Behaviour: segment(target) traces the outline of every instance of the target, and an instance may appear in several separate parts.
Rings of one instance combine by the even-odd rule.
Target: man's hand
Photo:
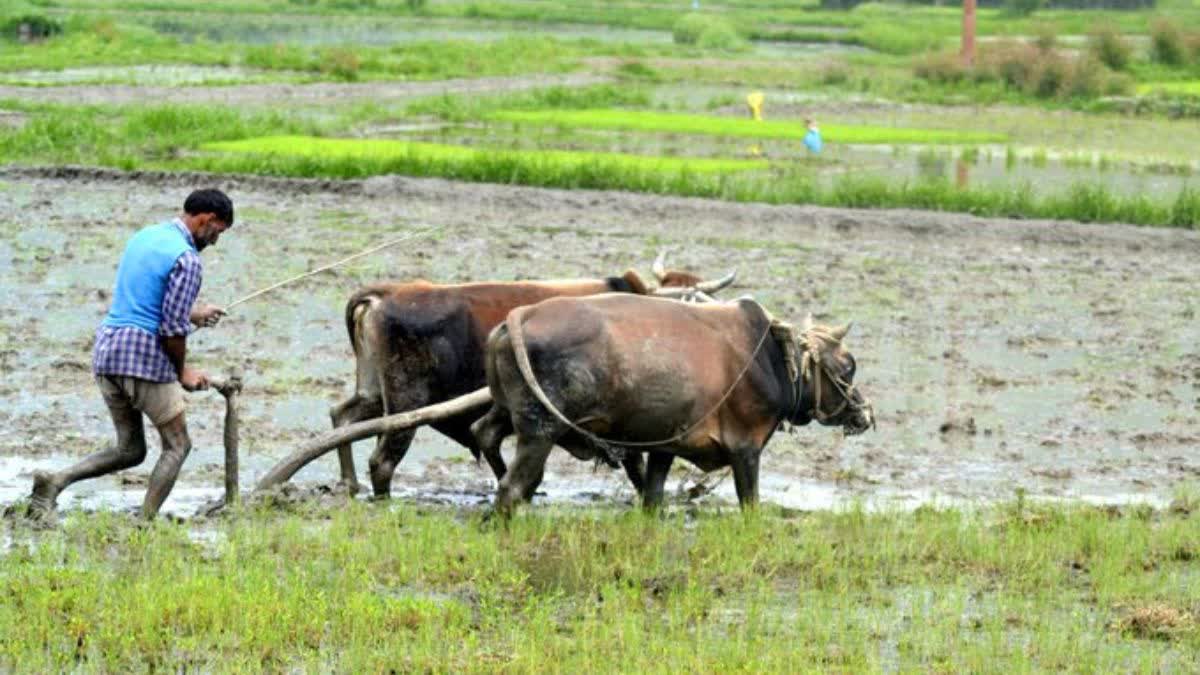
[[[213,327],[217,325],[222,317],[226,315],[225,311],[219,307],[211,304],[206,304],[194,306],[189,317],[190,321],[198,327]]]
[[[207,374],[200,370],[185,367],[180,375],[179,380],[184,389],[188,391],[196,391],[208,389],[209,381]]]

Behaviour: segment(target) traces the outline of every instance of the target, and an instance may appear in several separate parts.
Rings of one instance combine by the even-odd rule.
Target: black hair
[[[183,210],[189,215],[194,215],[202,213],[212,213],[220,220],[230,227],[234,222],[234,214],[232,202],[226,194],[217,189],[200,189],[192,192],[185,200]]]

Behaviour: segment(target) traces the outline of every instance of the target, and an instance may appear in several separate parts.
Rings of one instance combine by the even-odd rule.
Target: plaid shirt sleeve
[[[168,277],[162,305],[162,316],[158,333],[164,337],[187,336],[193,330],[189,319],[191,309],[198,295],[202,280],[202,265],[199,257],[194,251],[186,251],[177,260]]]

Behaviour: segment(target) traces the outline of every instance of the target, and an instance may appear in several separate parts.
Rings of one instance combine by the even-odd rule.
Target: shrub
[[[1165,19],[1158,19],[1151,25],[1151,54],[1153,59],[1165,65],[1174,66],[1181,66],[1186,64],[1189,58],[1185,37],[1181,30],[1173,23]]]
[[[62,33],[63,27],[59,21],[40,15],[27,15],[11,19],[3,24],[2,33],[7,38],[24,41],[35,41],[45,39]]]
[[[1112,70],[1124,70],[1129,63],[1132,52],[1132,45],[1121,35],[1113,24],[1097,24],[1089,31],[1088,46],[1088,53]]]
[[[350,50],[342,48],[337,48],[328,52],[321,66],[321,70],[343,80],[350,81],[357,80],[361,62],[357,54]]]
[[[702,32],[697,43],[700,48],[713,50],[734,51],[746,48],[745,42],[734,27],[724,21],[713,23]]]
[[[1053,54],[1048,54],[1035,63],[1025,87],[1028,93],[1041,98],[1053,98],[1062,92],[1070,76],[1071,66],[1064,58]]]
[[[1027,43],[1012,41],[1005,41],[997,43],[982,54],[982,67],[989,75],[1010,87],[1018,89],[1026,89],[1040,60],[1045,56],[1040,50]]]
[[[673,26],[673,39],[676,44],[696,46],[707,49],[736,50],[744,47],[744,41],[733,26],[724,20],[718,18],[695,13],[689,13],[681,17]]]
[[[1102,62],[1091,56],[1081,56],[1066,66],[1065,77],[1059,86],[1058,94],[1067,98],[1092,98],[1103,94],[1108,76],[1108,71]]]
[[[673,39],[676,44],[687,45],[696,45],[699,41],[700,36],[703,31],[708,25],[709,19],[703,15],[694,13],[687,13],[674,23],[673,30]]]
[[[420,13],[424,11],[426,4],[426,0],[406,0],[406,4],[409,10],[414,13]]]

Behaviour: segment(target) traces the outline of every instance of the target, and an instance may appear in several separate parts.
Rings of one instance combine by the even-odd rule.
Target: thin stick
[[[245,302],[271,291],[299,280],[315,275],[351,261],[405,241],[442,229],[444,225],[432,227],[392,240],[311,271],[290,278],[254,292],[231,303],[224,308],[225,311]]]

